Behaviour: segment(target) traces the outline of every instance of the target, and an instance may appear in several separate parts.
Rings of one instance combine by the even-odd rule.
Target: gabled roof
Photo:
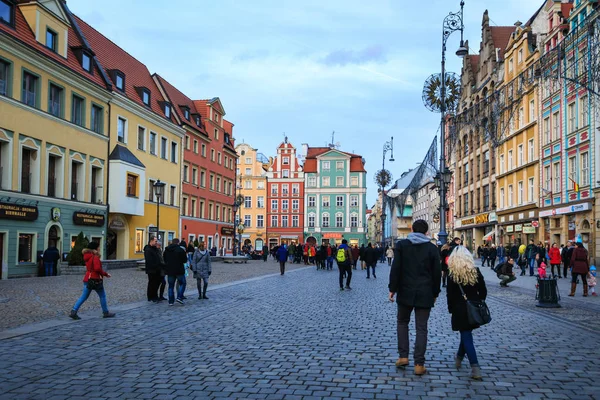
[[[0,22],[0,36],[5,35],[10,36],[27,46],[35,50],[52,61],[65,67],[84,78],[106,89],[106,82],[102,79],[102,74],[95,63],[93,63],[93,73],[91,74],[84,70],[79,61],[73,49],[80,47],[85,47],[72,27],[69,27],[68,34],[68,46],[66,59],[48,48],[44,45],[36,40],[34,34],[21,11],[19,7],[15,5],[15,27],[14,29],[6,24]]]
[[[166,94],[166,96],[173,106],[173,110],[177,115],[182,124],[185,124],[194,128],[206,135],[206,133],[202,119],[202,115],[196,108],[193,100],[192,100],[162,77],[157,74],[151,75],[156,78]],[[190,112],[190,120],[186,119],[181,106],[185,106],[189,108]],[[197,126],[192,116],[193,114],[197,114],[201,116],[200,126]]]
[[[125,96],[143,107],[148,108],[143,102],[141,97],[136,88],[146,87],[151,91],[150,110],[162,117],[166,119],[164,111],[159,102],[165,101],[152,78],[148,68],[142,63],[81,19],[75,15],[76,21],[79,25],[90,46],[95,53],[103,67],[108,71],[115,70],[121,71],[125,76]],[[119,92],[114,86],[114,92]],[[173,116],[171,116],[171,122],[173,122]]]
[[[119,144],[117,144],[109,156],[109,160],[117,160],[121,161],[143,168],[145,168],[144,164],[126,147]]]
[[[498,61],[504,60],[504,53],[507,46],[510,40],[511,34],[515,31],[516,27],[514,26],[491,26],[490,29],[493,42],[495,48],[499,48],[499,55],[500,59]]]
[[[219,112],[222,116],[226,115],[224,108],[221,101],[219,97],[215,97],[211,99],[194,100],[197,109],[204,115],[208,118],[210,115],[210,108],[212,108]]]
[[[480,56],[478,55],[469,55],[469,60],[471,64],[471,69],[473,72],[477,72],[478,70],[479,64],[479,60]]]
[[[362,156],[342,151],[337,149],[333,149],[329,147],[308,147],[306,158],[304,164],[304,173],[317,173],[317,157],[321,156],[329,152],[335,152],[343,154],[350,157],[350,172],[366,172],[364,165]]]

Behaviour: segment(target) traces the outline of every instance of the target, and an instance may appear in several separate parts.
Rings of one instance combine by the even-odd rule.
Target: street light
[[[446,231],[446,191],[451,179],[451,171],[446,167],[445,152],[445,131],[447,104],[446,103],[446,79],[445,56],[447,40],[452,33],[459,31],[461,36],[459,49],[456,51],[456,55],[462,58],[468,54],[468,50],[465,45],[463,38],[464,30],[463,15],[464,1],[460,1],[460,12],[455,13],[451,13],[444,18],[443,25],[442,58],[441,63],[440,108],[441,113],[440,158],[439,175],[442,175],[438,178],[439,186],[440,204],[439,208],[440,220],[440,230],[438,236],[439,241],[443,244],[447,243],[448,234]]]
[[[241,252],[241,242],[243,231],[244,233],[245,226],[241,221],[237,227],[238,237],[238,254],[242,253]]]
[[[385,241],[385,225],[384,227],[386,217],[385,212],[385,195],[384,191],[387,186],[392,180],[392,176],[391,172],[385,169],[386,154],[389,150],[391,154],[389,161],[394,163],[393,148],[393,137],[391,137],[390,141],[386,141],[383,146],[382,169],[376,173],[375,180],[378,185],[380,189],[381,197],[381,233],[381,244],[383,248]]]
[[[160,181],[161,180],[157,180],[153,185],[154,191],[157,201],[157,215],[156,228],[157,226],[156,236],[159,240],[161,239],[159,236],[160,231],[159,226],[159,211],[161,200],[163,199],[164,193],[164,189],[166,185],[165,183]],[[167,243],[163,243],[164,246]]]
[[[244,197],[241,195],[236,196],[236,197],[232,206],[233,212],[233,220],[234,226],[237,224],[238,220],[237,213],[241,205],[242,203],[243,205]],[[234,244],[232,251],[234,256],[236,256],[238,251],[237,252],[237,248]],[[235,238],[235,233],[234,235],[234,240]]]

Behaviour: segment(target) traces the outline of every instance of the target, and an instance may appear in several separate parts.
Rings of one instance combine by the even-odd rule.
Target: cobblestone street
[[[520,288],[499,289],[496,280],[488,276],[489,300],[493,320],[491,324],[476,331],[474,336],[484,378],[483,382],[470,381],[468,367],[456,372],[452,358],[458,343],[458,334],[451,331],[444,297],[440,298],[430,320],[427,360],[428,374],[417,378],[409,367],[406,371],[396,370],[395,305],[387,301],[388,267],[379,265],[378,278],[367,280],[365,271],[354,271],[352,290],[340,292],[337,285],[337,271],[319,271],[311,268],[220,287],[209,293],[210,300],[190,300],[183,306],[144,304],[120,311],[115,319],[89,318],[0,341],[1,360],[0,399],[77,399],[81,398],[166,399],[246,398],[251,399],[330,399],[351,398],[374,399],[416,398],[479,399],[594,399],[600,394],[600,378],[597,355],[599,307],[596,303],[567,299],[560,310],[535,309],[532,290]]]

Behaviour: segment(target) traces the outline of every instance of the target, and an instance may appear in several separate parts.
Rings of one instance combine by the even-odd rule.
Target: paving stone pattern
[[[435,399],[598,399],[600,376],[597,366],[598,354],[592,351],[600,336],[588,327],[553,314],[534,312],[507,298],[510,288],[503,291],[491,282],[489,303],[493,316],[492,324],[475,331],[475,341],[484,377],[482,382],[470,381],[468,367],[456,371],[452,358],[458,344],[458,334],[451,331],[444,297],[440,298],[432,313],[429,329],[428,374],[422,377],[413,376],[412,366],[405,371],[395,369],[394,362],[397,357],[395,327],[396,305],[387,301],[387,277],[389,267],[379,267],[378,279],[367,280],[365,271],[355,271],[353,290],[340,292],[337,286],[337,271],[330,272],[305,269],[214,290],[208,300],[190,300],[184,305],[147,304],[121,313],[114,319],[86,319],[49,329],[0,341],[0,399],[221,399]],[[598,316],[594,310],[585,310],[591,315]]]

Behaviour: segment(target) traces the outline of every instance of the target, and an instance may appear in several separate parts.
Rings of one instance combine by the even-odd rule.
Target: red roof
[[[570,13],[573,8],[573,3],[561,3],[561,13],[563,18],[568,19],[570,15]]]
[[[173,105],[174,110],[182,123],[192,126],[207,136],[202,119],[202,115],[196,108],[193,100],[192,100],[162,77],[157,74],[152,75],[157,78],[160,84],[165,92],[168,99]],[[181,106],[187,106],[190,111],[190,120],[188,121],[185,117]],[[201,118],[200,126],[197,126],[192,116],[194,114],[198,114]]]
[[[490,28],[493,42],[495,48],[500,48],[499,54],[500,60],[497,61],[503,60],[505,50],[509,42],[512,33],[515,31],[516,27],[514,26],[492,26]]]
[[[37,41],[34,34],[18,6],[15,6],[15,29],[3,23],[0,23],[0,35],[7,35],[16,39],[37,51],[53,61],[66,67],[86,79],[106,89],[106,83],[103,78],[95,63],[93,63],[93,72],[92,74],[84,70],[74,52],[72,47],[82,47],[83,43],[79,39],[74,29],[71,26],[68,31],[68,47],[66,59]]]
[[[317,157],[326,153],[330,151],[336,151],[340,153],[344,154],[350,157],[350,172],[366,172],[364,165],[362,161],[362,157],[358,155],[327,147],[308,147],[307,153],[303,169],[305,173],[317,173]]]
[[[165,101],[152,78],[148,68],[141,62],[135,58],[78,17],[74,16],[91,48],[96,54],[102,66],[107,70],[118,70],[125,74],[125,91],[123,94],[131,100],[144,107],[148,107],[143,102],[135,87],[146,87],[151,93],[150,109],[155,113],[165,118],[164,110],[159,103]],[[119,91],[113,85],[115,91]]]
[[[471,68],[473,72],[477,72],[478,70],[479,64],[479,60],[480,56],[478,55],[469,55],[469,60],[471,64]]]

